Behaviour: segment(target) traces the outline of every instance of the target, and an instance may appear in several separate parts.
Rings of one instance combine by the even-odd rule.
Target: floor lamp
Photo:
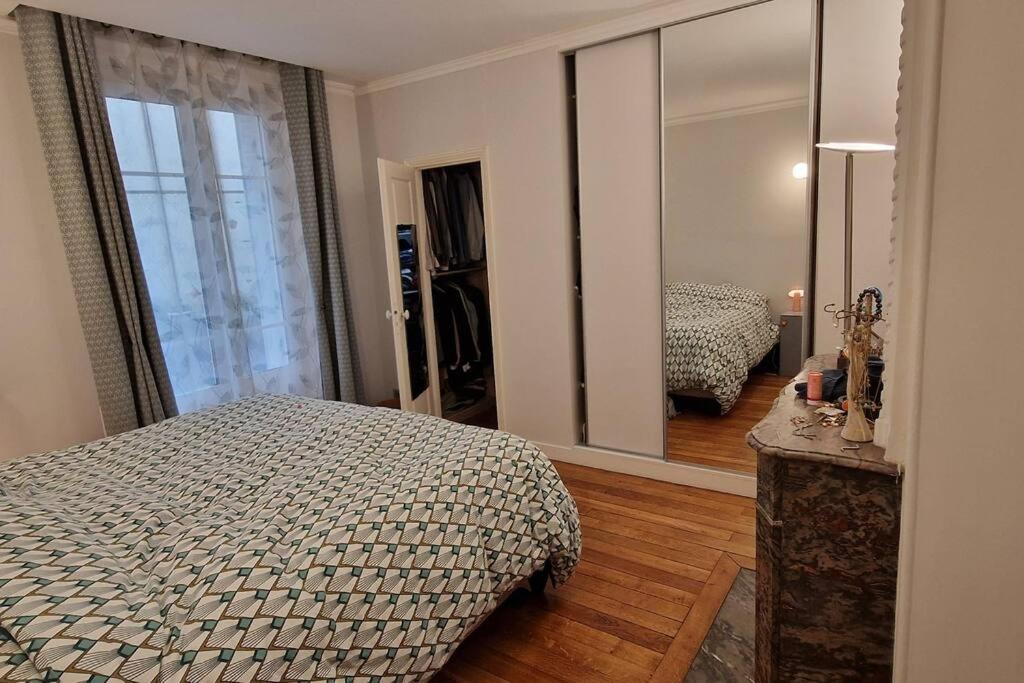
[[[823,150],[845,154],[845,226],[843,310],[848,312],[852,310],[853,302],[852,282],[853,276],[852,270],[853,248],[853,220],[854,158],[855,154],[881,153],[894,151],[895,147],[889,144],[868,142],[827,142],[815,145]],[[848,332],[853,319],[848,314],[844,319],[844,332]]]

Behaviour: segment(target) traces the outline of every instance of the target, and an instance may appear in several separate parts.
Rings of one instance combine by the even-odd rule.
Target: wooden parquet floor
[[[782,388],[789,382],[790,378],[767,374],[751,374],[737,402],[728,414],[720,416],[717,404],[712,400],[686,399],[681,413],[667,423],[667,456],[669,460],[719,468],[753,474],[756,470],[756,454],[746,443],[746,433],[768,413]]]
[[[583,558],[573,578],[559,589],[548,587],[544,595],[517,595],[489,617],[461,646],[434,681],[480,683],[562,681],[575,683],[586,681],[682,681],[741,566],[754,569],[754,503],[751,499],[563,463],[554,463],[579,507],[583,531]]]

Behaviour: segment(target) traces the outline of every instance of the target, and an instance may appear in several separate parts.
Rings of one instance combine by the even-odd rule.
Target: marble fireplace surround
[[[814,423],[814,408],[795,396],[795,385],[811,369],[830,367],[835,357],[818,355],[807,361],[804,372],[782,391],[770,413],[748,433],[748,444],[758,452],[756,523],[756,617],[755,680],[759,683],[794,680],[889,681],[892,676],[896,581],[902,481],[897,467],[885,460],[885,450],[873,444],[861,444],[855,449],[839,437],[839,428],[817,426],[800,431],[815,436],[810,440],[794,434],[794,418]]]

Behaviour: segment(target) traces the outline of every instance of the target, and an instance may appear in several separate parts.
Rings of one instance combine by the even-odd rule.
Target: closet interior
[[[385,313],[392,329],[396,364],[396,398],[385,405],[443,417],[456,422],[492,428],[499,427],[494,347],[491,325],[491,287],[487,257],[484,174],[481,161],[460,161],[441,166],[414,166],[378,158],[390,304]]]
[[[431,283],[429,296],[440,401],[440,414],[447,419],[462,423],[497,428],[494,368],[489,305],[488,269],[486,255],[483,192],[480,162],[475,162],[422,170],[421,182],[429,249],[426,268]]]

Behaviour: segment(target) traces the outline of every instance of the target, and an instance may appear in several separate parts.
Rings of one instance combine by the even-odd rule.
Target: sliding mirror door
[[[663,125],[663,256],[665,328],[666,458],[670,461],[753,474],[757,466],[753,452],[745,443],[745,432],[767,413],[782,386],[798,371],[803,358],[801,294],[808,289],[809,191],[808,167],[812,146],[815,4],[810,0],[771,0],[767,2],[662,29]]]

